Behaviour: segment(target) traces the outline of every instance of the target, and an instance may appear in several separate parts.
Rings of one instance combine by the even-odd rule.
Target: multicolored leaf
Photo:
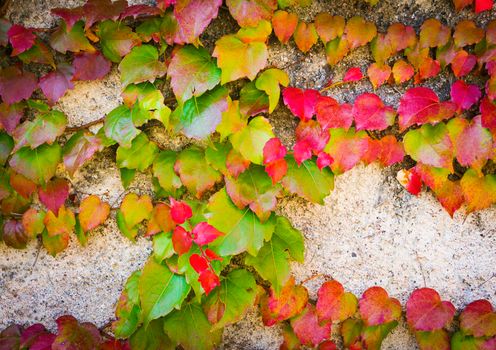
[[[361,317],[367,326],[375,326],[384,324],[399,320],[401,316],[401,304],[397,299],[389,297],[388,293],[383,288],[375,286],[368,289],[363,293],[359,301],[359,309]]]
[[[139,36],[133,32],[131,28],[119,22],[107,21],[100,22],[97,28],[96,33],[100,40],[103,55],[112,62],[116,63],[120,62],[121,58],[131,52],[131,49],[141,43]]]
[[[383,102],[377,95],[370,93],[364,93],[356,98],[353,108],[353,113],[355,121],[356,130],[383,130],[390,126],[394,123],[396,112],[392,107],[386,106]]]
[[[291,325],[296,335],[302,344],[312,347],[317,347],[321,342],[330,337],[331,333],[331,322],[320,323],[315,308],[312,304],[308,304],[302,313],[291,320]]]
[[[5,103],[12,104],[29,98],[37,87],[38,83],[36,76],[33,73],[22,70],[16,66],[11,66],[0,70],[0,95]]]
[[[121,82],[125,87],[131,83],[138,83],[148,81],[152,82],[157,78],[164,76],[166,74],[167,70],[165,63],[159,60],[159,52],[153,45],[142,45],[133,48],[130,53],[123,58],[119,65],[119,70],[121,74]]]
[[[406,316],[409,326],[415,330],[424,331],[433,331],[441,329],[447,326],[452,320],[456,310],[452,303],[448,301],[442,301],[439,295],[435,290],[428,288],[421,288],[414,291],[410,296],[406,304]]]
[[[55,174],[56,169],[62,157],[61,147],[56,142],[52,145],[45,144],[33,149],[26,147],[22,148],[15,153],[10,160],[9,164],[16,172],[21,174],[27,178],[38,184],[44,184],[50,180]]]
[[[226,0],[226,4],[232,17],[236,20],[241,27],[256,27],[261,20],[271,20],[273,13],[277,8],[277,0]]]
[[[318,291],[318,298],[316,306],[317,314],[320,321],[342,321],[354,315],[357,310],[358,302],[357,298],[351,292],[345,292],[343,287],[336,279],[322,284]]]
[[[287,44],[289,40],[295,31],[298,23],[298,16],[295,14],[287,12],[283,10],[279,10],[274,13],[272,20],[272,26],[275,34],[279,41],[283,44]]]
[[[91,230],[104,223],[108,217],[110,213],[110,206],[107,202],[102,202],[98,196],[94,195],[91,195],[83,199],[79,207],[79,211],[78,218],[83,232],[87,232]]]

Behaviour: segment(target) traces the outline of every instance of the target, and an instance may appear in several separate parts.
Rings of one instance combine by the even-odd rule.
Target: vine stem
[[[304,284],[310,281],[318,278],[323,277],[326,279],[332,279],[332,276],[331,276],[327,274],[320,273],[311,276],[300,282],[302,283],[299,284]]]
[[[355,82],[359,82],[365,79],[365,77],[363,77],[359,80],[353,81],[340,81],[332,84],[319,90],[320,93],[346,84]]]

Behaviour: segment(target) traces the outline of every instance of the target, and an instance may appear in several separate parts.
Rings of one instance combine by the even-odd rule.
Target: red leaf
[[[214,289],[221,284],[218,276],[213,272],[210,270],[206,270],[202,272],[201,272],[198,279],[201,285],[204,290],[206,295],[207,295]]]
[[[316,163],[319,169],[321,170],[326,167],[331,165],[332,164],[334,160],[333,159],[330,155],[325,152],[320,152],[318,155],[318,157]]]
[[[52,348],[54,342],[57,336],[54,334],[49,333],[45,333],[38,336],[32,344],[30,348],[28,349],[33,350],[51,350],[55,348]]]
[[[93,349],[97,349],[102,341],[99,331],[92,323],[80,323],[72,316],[66,315],[60,317],[56,320],[58,328],[58,334],[53,343],[52,350],[57,350],[82,349],[86,350]]]
[[[187,253],[190,249],[192,245],[193,239],[192,241],[191,233],[187,231],[182,227],[181,226],[177,226],[174,230],[172,236],[172,240],[174,251],[179,255],[181,255]]]
[[[342,81],[345,82],[353,82],[360,81],[363,77],[363,75],[359,67],[353,67],[349,69],[348,70],[345,74]]]
[[[112,338],[110,339],[109,339],[104,343],[100,346],[99,350],[131,350],[131,348],[129,344],[129,341],[119,340],[117,340]]]
[[[145,236],[151,236],[156,234],[160,232],[167,232],[171,231],[175,228],[176,224],[173,220],[171,215],[171,211],[170,207],[166,204],[162,203],[157,203],[153,209],[152,215],[148,223],[147,230]]]
[[[281,143],[280,139],[275,137],[267,141],[263,149],[263,163],[268,164],[278,160],[282,159],[286,156],[287,152],[286,147]]]
[[[475,12],[478,13],[489,10],[491,10],[493,6],[493,0],[475,0]]]
[[[75,84],[71,81],[74,74],[74,71],[73,67],[65,64],[60,64],[56,70],[49,73],[40,78],[39,85],[43,93],[47,98],[51,105],[55,104],[65,93],[69,89],[73,89]]]
[[[175,5],[177,0],[157,0],[157,7],[162,10],[164,10],[168,8],[170,6]]]
[[[392,71],[391,69],[392,68],[387,65],[380,65],[376,63],[372,63],[369,67],[367,71],[367,75],[368,75],[370,81],[375,89],[386,83],[391,75]]]
[[[431,89],[424,87],[417,87],[411,88],[402,96],[400,103],[398,110],[400,130],[404,130],[413,125],[421,125],[427,123],[434,124],[453,116],[456,110],[456,105],[451,102],[440,102],[438,96]]]
[[[469,335],[472,335],[476,337],[492,337],[496,335],[496,314],[490,302],[486,300],[477,300],[466,306],[460,316],[460,327],[463,332]]]
[[[261,300],[260,305],[264,325],[268,326],[272,326],[280,322],[291,318],[296,315],[300,314],[307,304],[308,298],[308,290],[302,285],[295,286],[295,282],[294,277],[291,276],[278,294],[271,288],[268,297],[265,293]]]
[[[315,107],[318,100],[321,95],[317,90],[308,89],[304,90],[292,87],[288,87],[283,90],[283,99],[285,104],[291,111],[294,115],[298,117],[302,120],[308,120],[312,118],[315,113]]]
[[[201,256],[197,254],[192,254],[189,260],[191,265],[196,272],[200,274],[202,272],[208,269],[209,266],[207,260]]]
[[[424,80],[428,79],[437,75],[438,75],[441,69],[440,62],[431,58],[432,57],[427,57],[421,61],[418,68],[419,71],[417,76],[415,78],[415,83],[417,84]]]
[[[0,106],[0,125],[10,134],[15,130],[24,114],[24,103],[13,104],[1,103]]]
[[[328,339],[331,334],[331,322],[319,323],[315,308],[312,304],[308,304],[301,314],[291,320],[291,325],[293,328],[294,332],[302,344],[309,346],[316,347],[324,340]]]
[[[360,314],[367,326],[374,326],[383,324],[398,320],[401,316],[401,304],[397,299],[389,297],[387,292],[383,288],[375,286],[368,289],[364,292],[359,302],[359,306]]]
[[[477,62],[477,58],[475,55],[469,54],[464,50],[461,50],[456,53],[451,63],[451,67],[454,74],[457,78],[465,76],[469,74],[475,66]]]
[[[216,229],[212,226],[205,222],[201,222],[195,226],[192,232],[194,237],[194,242],[200,246],[208,244],[212,242],[219,237],[225,234]]]
[[[21,222],[11,219],[4,222],[2,238],[5,244],[16,249],[22,249],[26,247],[27,242],[29,238],[25,231],[23,226]]]
[[[10,174],[10,178],[9,182],[13,189],[23,197],[27,199],[29,199],[33,193],[37,190],[37,185],[33,182],[27,178],[20,174],[13,172]]]
[[[205,251],[205,255],[211,260],[214,260],[220,261],[224,260],[213,251],[207,248]]]
[[[481,97],[482,94],[478,86],[473,84],[468,84],[461,80],[457,80],[451,87],[451,100],[458,106],[458,110],[461,111],[470,109],[473,105],[477,103]]]
[[[52,14],[53,14],[60,17],[65,21],[67,29],[67,32],[71,30],[74,24],[82,18],[84,14],[83,9],[82,7],[77,7],[75,8],[55,8],[51,10]]]
[[[312,149],[310,143],[306,140],[301,140],[296,143],[293,148],[294,157],[298,165],[299,165],[306,160],[310,159],[312,156]]]
[[[85,29],[89,29],[94,23],[107,19],[111,19],[116,20],[124,10],[127,6],[127,0],[118,0],[114,1],[110,0],[88,0],[83,7],[84,14],[86,19]]]
[[[192,214],[192,210],[190,206],[184,202],[180,201],[176,201],[174,198],[170,197],[171,209],[171,214],[172,218],[175,223],[180,224],[184,223],[187,219],[191,218]]]
[[[338,350],[337,345],[332,341],[328,340],[323,342],[319,345],[318,350]]]
[[[332,171],[337,174],[340,174],[349,170],[362,161],[362,159],[367,153],[369,145],[369,138],[364,131],[357,132],[352,128],[346,132],[344,129],[331,129],[330,134],[330,140],[325,150],[334,160],[331,166]]]
[[[403,161],[405,154],[403,144],[397,140],[395,136],[391,135],[387,135],[378,141],[380,149],[377,159],[380,163],[382,165],[386,167]]]
[[[17,24],[13,24],[7,32],[8,37],[13,49],[11,56],[16,56],[23,52],[27,51],[29,49],[34,45],[36,37],[32,32],[33,31],[22,26]]]
[[[351,293],[345,293],[343,286],[337,280],[334,280],[323,283],[318,292],[318,299],[316,307],[318,316],[320,321],[343,321],[351,316],[356,312],[357,306],[357,298]]]
[[[320,153],[325,147],[329,140],[329,133],[327,130],[323,130],[318,122],[314,120],[309,120],[307,121],[301,121],[298,125],[295,131],[297,142],[303,141],[307,142],[312,151],[316,154]]]
[[[250,165],[250,161],[243,157],[243,155],[234,149],[231,149],[227,155],[226,160],[226,167],[230,175],[236,178],[247,169]]]
[[[36,89],[38,82],[36,76],[30,72],[22,71],[17,67],[11,66],[0,70],[0,95],[5,103],[10,104],[18,102],[24,99],[28,99]]]
[[[177,21],[177,30],[174,41],[176,44],[192,43],[197,40],[200,35],[213,19],[217,17],[219,7],[222,5],[222,0],[204,0],[200,1],[194,0],[177,0],[174,9],[174,15]]]
[[[38,193],[40,201],[50,210],[55,213],[58,213],[59,209],[65,202],[69,195],[69,184],[66,179],[56,178],[46,184],[46,188],[39,188]]]
[[[415,330],[424,331],[432,331],[441,329],[448,325],[452,320],[456,310],[452,303],[448,301],[441,301],[439,294],[435,290],[428,288],[422,288],[414,291],[411,295],[406,304],[406,315],[408,324]]]
[[[286,175],[288,167],[287,163],[285,159],[281,159],[274,161],[266,165],[265,170],[272,180],[272,183],[275,184],[281,180]]]
[[[111,66],[111,62],[106,59],[99,51],[93,53],[85,52],[81,54],[76,55],[73,62],[74,73],[73,80],[93,80],[102,79],[110,70]]]
[[[349,129],[353,121],[352,105],[346,104],[339,105],[337,101],[330,97],[324,96],[320,96],[315,108],[317,120],[320,124],[323,130],[327,130],[329,128],[340,128]]]
[[[422,181],[420,178],[420,176],[414,168],[409,169],[401,169],[396,176],[396,178],[398,181],[407,191],[416,196],[419,194],[422,189]]]
[[[481,122],[482,126],[487,128],[490,129],[496,129],[496,104],[491,101],[488,97],[484,97],[481,102],[480,104]]]
[[[356,98],[353,108],[353,113],[355,120],[356,130],[383,130],[392,125],[396,116],[396,112],[392,107],[386,106],[378,96],[372,93],[364,93]]]

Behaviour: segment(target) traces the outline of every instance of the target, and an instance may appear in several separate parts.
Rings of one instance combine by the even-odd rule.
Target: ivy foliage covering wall
[[[112,334],[67,315],[57,319],[58,332],[52,334],[41,325],[11,326],[0,333],[0,349],[202,349],[211,349],[220,345],[223,328],[242,319],[250,308],[257,304],[266,326],[284,324],[284,349],[313,348],[379,349],[384,338],[405,318],[421,349],[496,349],[496,314],[488,300],[477,300],[458,311],[431,288],[414,289],[404,307],[379,286],[369,288],[358,298],[333,279],[322,284],[315,301],[310,298],[304,284],[296,284],[290,270],[291,263],[304,261],[304,238],[288,219],[274,212],[280,198],[291,194],[321,205],[333,189],[334,178],[360,164],[377,163],[385,167],[398,166],[397,180],[414,196],[428,189],[451,216],[463,207],[466,213],[487,208],[496,202],[496,20],[480,28],[474,20],[461,20],[452,28],[435,18],[426,18],[418,29],[396,22],[380,32],[375,24],[359,16],[347,18],[325,12],[306,22],[296,15],[298,7],[310,5],[308,0],[161,0],[155,5],[128,5],[125,0],[90,0],[80,7],[51,9],[61,19],[56,27],[45,32],[0,19],[0,126],[0,206],[2,214],[2,241],[12,248],[23,249],[30,240],[37,240],[54,256],[66,248],[72,234],[84,247],[95,228],[114,217],[121,233],[132,242],[141,234],[153,241],[153,252],[144,267],[130,276],[116,305]],[[285,45],[295,45],[304,55],[317,45],[324,45],[327,64],[334,66],[359,47],[369,47],[373,60],[365,71],[351,66],[340,80],[309,88],[291,86],[287,66],[268,66],[268,44],[276,40]],[[125,189],[138,173],[151,172],[154,196],[127,192],[119,204],[107,203],[95,195],[81,195],[70,183],[75,173],[98,153],[111,148]],[[67,117],[55,104],[78,81],[99,80],[116,66],[123,86],[121,105],[99,119],[77,126],[69,126]],[[394,109],[371,90],[358,96],[353,103],[341,103],[331,96],[334,89],[350,86],[367,79],[375,90],[384,85],[408,87]],[[284,145],[275,134],[269,117],[282,104],[298,119],[294,145]],[[227,11],[240,27],[218,39],[211,51],[202,44],[202,35],[219,11]],[[149,125],[159,125],[164,133],[181,134],[192,142],[179,151],[165,148],[147,133]],[[453,78],[449,98],[442,99],[423,83],[444,73]],[[492,10],[492,1],[454,1],[453,11],[473,6],[476,13]]]

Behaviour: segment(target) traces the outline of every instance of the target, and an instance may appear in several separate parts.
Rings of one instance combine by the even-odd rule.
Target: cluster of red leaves
[[[59,317],[56,321],[58,330],[55,334],[51,333],[41,324],[37,323],[27,328],[17,325],[9,326],[0,333],[0,348],[7,350],[21,349],[38,350],[50,350],[54,349],[61,350],[79,349],[84,350],[92,350],[96,349],[105,350],[129,350],[131,349],[127,341],[116,340],[107,335],[102,334],[94,324],[86,322],[81,324],[73,316],[67,315]]]
[[[341,284],[334,280],[326,282],[321,286],[317,294],[318,298],[315,302],[310,301],[307,289],[301,285],[297,285],[292,277],[278,294],[272,289],[260,299],[260,308],[264,324],[269,327],[284,322],[284,342],[280,349],[300,349],[303,345],[320,349],[338,349],[331,334],[332,329],[340,322],[339,335],[345,348],[354,350],[379,349],[383,340],[397,325],[402,316],[402,306],[398,300],[389,296],[383,288],[375,286],[366,290],[358,300],[351,292],[346,292]],[[428,288],[422,288],[414,291],[410,296],[406,304],[406,319],[409,327],[415,334],[421,350],[449,350],[451,345],[455,349],[466,349],[462,347],[456,347],[461,341],[474,342],[478,345],[474,349],[486,350],[493,349],[496,342],[496,314],[491,304],[485,300],[471,302],[460,314],[460,331],[454,334],[450,343],[450,334],[446,329],[453,331],[453,322],[456,310],[450,301],[441,301],[439,294],[435,290]]]

